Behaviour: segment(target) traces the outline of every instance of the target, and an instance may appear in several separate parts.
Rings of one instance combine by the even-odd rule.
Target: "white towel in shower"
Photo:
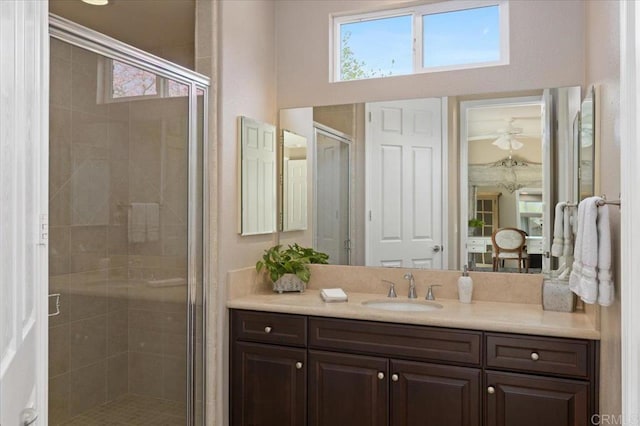
[[[158,241],[160,233],[160,226],[159,203],[146,203],[146,241]]]
[[[582,201],[578,208],[578,227],[574,252],[575,259],[569,281],[570,289],[580,296],[585,303],[598,303],[604,306],[610,305],[613,301],[614,292],[611,273],[611,240],[608,210],[608,206],[598,207],[597,203],[603,199],[599,197],[591,197]]]
[[[129,211],[128,222],[128,238],[130,243],[140,243],[146,241],[146,203],[131,203]]]

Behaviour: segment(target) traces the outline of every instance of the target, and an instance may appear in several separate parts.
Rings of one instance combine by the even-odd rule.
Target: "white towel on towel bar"
[[[575,258],[569,282],[570,288],[586,303],[598,303],[604,306],[608,306],[613,302],[614,292],[611,273],[611,239],[608,210],[608,206],[598,207],[597,203],[603,199],[599,197],[590,197],[580,203],[578,209],[578,228],[574,253]]]
[[[132,243],[140,243],[146,240],[146,203],[131,203],[128,218],[128,240]]]
[[[159,203],[146,203],[146,240],[151,242],[159,240],[160,230],[160,224]]]
[[[556,204],[555,211],[555,216],[553,234],[553,239],[551,251],[552,256],[557,257],[563,256],[565,243],[564,237],[565,233],[564,226],[564,218],[566,207],[567,202],[560,202]]]

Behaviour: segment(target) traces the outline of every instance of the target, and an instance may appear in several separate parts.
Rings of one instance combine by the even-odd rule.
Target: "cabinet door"
[[[316,351],[309,351],[309,426],[386,426],[388,422],[388,380],[387,376],[388,364],[387,359],[357,355],[353,355]]]
[[[391,426],[478,426],[481,422],[481,373],[480,369],[393,360],[390,367],[391,381]]]
[[[231,385],[232,391],[232,426],[305,426],[306,408],[306,350],[269,345],[239,342],[234,344]]]
[[[486,372],[486,394],[487,426],[583,426],[589,424],[589,383],[575,380],[539,377],[521,374]]]

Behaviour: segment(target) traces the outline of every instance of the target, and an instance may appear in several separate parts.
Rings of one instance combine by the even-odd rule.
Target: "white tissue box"
[[[331,289],[323,289],[319,292],[322,298],[325,302],[346,302],[348,299],[347,294],[340,288],[333,288]]]

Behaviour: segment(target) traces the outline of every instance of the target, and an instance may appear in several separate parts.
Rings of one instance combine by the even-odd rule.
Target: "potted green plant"
[[[480,219],[476,218],[473,218],[468,220],[468,235],[470,236],[477,235],[479,230],[484,226],[484,222]]]
[[[284,249],[280,244],[265,250],[261,260],[256,263],[256,269],[259,273],[264,267],[273,283],[273,290],[281,293],[287,291],[298,291],[303,292],[310,279],[310,275],[309,264],[328,264],[328,255],[310,248],[302,247],[297,244],[293,244]]]

